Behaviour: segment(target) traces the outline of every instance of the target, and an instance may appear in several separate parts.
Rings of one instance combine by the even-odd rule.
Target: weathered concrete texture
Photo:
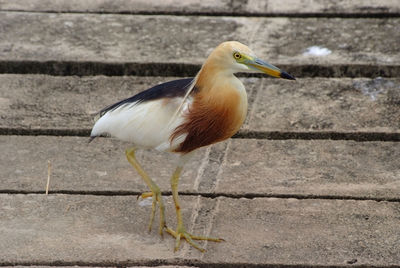
[[[351,131],[366,132],[399,132],[400,128],[400,81],[377,77],[373,79],[298,79],[295,83],[279,80],[264,80],[253,105],[253,110],[250,116],[248,129],[260,131],[324,131],[353,132]]]
[[[195,266],[191,266],[173,265],[163,265],[159,266],[130,266],[126,268],[148,268],[152,267],[159,268],[198,268]],[[22,266],[18,265],[16,266],[3,266],[1,267],[10,268],[50,268],[55,266],[39,266],[35,265],[29,266]],[[106,266],[85,266],[79,265],[80,268],[93,268],[108,267]],[[57,265],[57,267],[62,268],[71,268],[71,266],[61,266]],[[78,265],[76,265],[72,267],[78,267]],[[110,268],[112,267],[111,265]]]
[[[1,172],[1,189],[20,191],[44,191],[46,186],[48,171],[48,159],[52,165],[51,173],[50,192],[59,190],[88,191],[136,191],[143,192],[149,190],[144,182],[126,159],[124,151],[132,145],[113,140],[100,138],[88,144],[88,138],[70,137],[49,137],[0,136],[3,152],[0,157],[2,165]],[[170,178],[176,166],[176,157],[170,154],[164,153],[138,151],[137,158],[150,175],[164,191],[170,191]],[[207,156],[206,151],[202,149],[187,166],[181,177],[180,189],[191,190],[201,174],[197,174],[203,160]]]
[[[396,14],[400,13],[400,6],[396,0],[383,0],[378,1],[370,0],[341,0],[337,1],[315,0],[300,1],[296,0],[286,0],[278,2],[271,0],[266,0],[262,1],[256,0],[216,1],[208,0],[204,1],[188,0],[183,1],[175,0],[164,1],[160,0],[156,1],[134,0],[136,1],[122,0],[51,0],[18,0],[14,1],[0,0],[0,10],[48,11],[53,12],[97,12],[120,13],[177,13],[216,14],[222,13],[227,14],[245,14],[249,15],[258,14],[262,15],[277,14],[295,15],[304,14],[383,14]]]
[[[158,236],[156,231],[149,236],[146,229],[150,212],[148,206],[144,207],[137,204],[135,196],[125,197],[104,197],[59,195],[53,196],[11,195],[1,197],[1,210],[2,226],[0,227],[2,238],[0,243],[1,251],[0,262],[16,262],[47,263],[55,261],[74,262],[93,262],[97,263],[149,259],[170,259],[174,257],[171,253],[172,247],[172,241],[168,239],[161,240]],[[184,209],[184,216],[190,219],[190,209]],[[174,212],[170,208],[167,212],[168,218],[173,218]],[[171,206],[169,199],[167,206]]]
[[[211,245],[209,258],[227,261],[231,259],[255,263],[273,263],[327,265],[342,265],[354,262],[360,265],[375,264],[387,265],[400,263],[399,246],[400,233],[397,227],[400,222],[398,217],[399,209],[398,204],[381,204],[369,201],[351,201],[303,200],[289,199],[285,200],[275,199],[258,199],[251,200],[246,199],[227,201],[221,199],[218,213],[215,218],[213,233],[228,238],[228,246],[219,248],[218,245]],[[235,250],[229,249],[230,245],[239,248]],[[249,245],[245,242],[250,240]]]
[[[133,196],[120,197],[53,195],[0,195],[0,233],[2,238],[0,242],[0,263],[65,264],[118,265],[191,264],[223,264],[228,265],[247,264],[344,265],[354,262],[358,265],[372,265],[381,266],[396,265],[400,264],[399,245],[400,208],[398,203],[366,201],[276,199],[272,198],[240,199],[219,198],[215,199],[192,197],[182,197],[183,215],[189,230],[199,234],[223,237],[227,241],[223,243],[201,243],[209,250],[203,254],[183,243],[183,248],[178,253],[173,253],[174,240],[167,236],[162,241],[156,232],[146,234],[146,228],[150,206],[143,207],[136,204]],[[167,222],[174,227],[174,212],[171,198],[166,198],[167,212]]]
[[[191,266],[173,265],[163,265],[159,266],[130,266],[126,268],[148,268],[152,267],[159,268],[199,268],[195,266]],[[18,265],[14,266],[3,266],[1,267],[10,268],[51,268],[55,266],[47,266],[43,265],[39,266],[37,265],[25,266]],[[80,265],[68,266],[61,266],[57,265],[57,267],[62,268],[80,267],[81,268],[93,268],[108,267],[106,266],[84,266]],[[111,268],[114,266],[108,266]]]
[[[38,129],[52,128],[55,129],[80,129],[85,128],[90,130],[93,125],[96,114],[103,108],[122,99],[129,97],[152,86],[176,78],[144,77],[105,77],[101,76],[80,78],[76,77],[57,77],[37,75],[0,75],[1,112],[2,120],[0,124],[4,127],[16,127]]]
[[[190,266],[174,265],[164,265],[160,266],[130,266],[127,268],[149,268],[153,267],[160,268],[199,268],[196,266]]]
[[[302,140],[272,141],[260,140],[230,140],[224,162],[216,184],[215,191],[219,193],[253,193],[268,194],[329,196],[344,197],[389,198],[400,199],[400,166],[398,160],[400,156],[400,144],[395,142],[366,142],[315,140],[306,141]]]
[[[241,78],[248,92],[249,106],[249,113],[242,131],[281,131],[285,132],[298,131],[374,132],[400,133],[400,79],[377,78],[373,79],[326,79],[322,78],[306,79],[300,79],[293,81],[275,79]],[[117,101],[131,96],[156,84],[174,79],[174,77],[105,77],[101,76],[91,77],[57,77],[42,75],[0,75],[0,127],[4,130],[13,129],[14,133],[18,133],[18,129],[27,130],[40,130],[44,133],[51,130],[64,130],[73,133],[83,130],[88,133],[93,125],[95,114],[103,108]]]
[[[126,268],[148,268],[152,267],[159,268],[199,268],[195,266],[191,266],[173,265],[161,265],[159,266],[129,266]],[[29,266],[24,266],[18,265],[16,266],[3,266],[1,267],[10,268],[50,268],[55,266],[43,266],[45,265],[39,266],[35,265]],[[81,268],[93,268],[108,267],[106,266],[84,266],[80,265],[68,266],[61,266],[57,265],[57,267],[62,268],[80,267]],[[111,268],[114,266],[108,266]]]
[[[196,266],[189,266],[173,265],[164,265],[160,266],[130,266],[127,268],[149,268],[153,267],[160,268],[199,268]]]
[[[366,198],[400,200],[400,167],[398,161],[400,157],[400,143],[392,142],[365,142],[318,140],[313,141],[295,140],[278,141],[235,139],[202,150],[186,165],[179,186],[181,192],[244,195],[249,194],[258,195],[317,196],[344,198]],[[52,167],[50,191],[115,192],[140,192],[148,190],[143,181],[125,159],[124,149],[130,145],[107,139],[97,139],[88,146],[86,138],[70,137],[54,137],[0,136],[2,147],[0,177],[0,188],[2,192],[13,191],[28,192],[45,190],[47,176],[47,161],[51,159]],[[174,169],[175,157],[169,154],[149,151],[138,153],[138,160],[164,191],[170,191],[169,179]]]
[[[195,266],[191,266],[173,265],[163,265],[159,266],[130,266],[126,268],[148,268],[152,267],[159,268],[199,268]],[[10,268],[50,268],[55,266],[46,266],[44,265],[40,266],[36,265],[26,266],[17,265],[15,266],[3,266],[1,267]],[[74,265],[73,267],[88,268],[93,268],[108,267],[106,266],[90,266]],[[61,266],[57,265],[57,267],[62,268],[71,268],[71,266]],[[114,266],[109,266],[110,268]]]
[[[326,65],[345,64],[374,64],[393,65],[400,64],[399,39],[400,18],[374,19],[273,18],[218,17],[160,16],[98,15],[94,14],[51,14],[15,12],[9,13],[3,11],[0,15],[0,61],[53,61],[102,62],[171,63],[188,63],[201,64],[212,49],[224,40],[237,40],[247,44],[262,58],[276,64],[322,64]],[[320,57],[303,55],[307,48],[318,45],[332,51],[330,55]]]

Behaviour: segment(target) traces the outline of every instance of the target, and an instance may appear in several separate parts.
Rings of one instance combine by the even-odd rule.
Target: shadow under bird
[[[178,250],[182,238],[198,250],[205,251],[193,240],[205,240],[219,242],[224,239],[197,236],[187,232],[182,218],[178,195],[178,181],[184,165],[196,149],[222,141],[231,137],[238,131],[245,119],[247,111],[247,96],[244,85],[234,74],[238,72],[262,72],[274,77],[296,80],[293,76],[268,63],[257,58],[254,52],[246,46],[236,41],[229,41],[222,43],[213,50],[195,77],[170,81],[148,89],[134,96],[116,103],[107,107],[100,112],[100,117],[91,131],[91,140],[100,135],[106,135],[132,143],[132,148],[126,150],[126,157],[148,186],[151,191],[141,194],[142,198],[152,197],[152,206],[149,229],[151,229],[157,206],[159,206],[160,221],[159,232],[162,237],[164,230],[175,238],[175,251]],[[160,189],[142,168],[135,157],[135,149],[153,149],[175,153],[180,155],[178,164],[171,178],[171,187],[177,215],[177,226],[175,230],[168,227],[165,220],[164,206]]]

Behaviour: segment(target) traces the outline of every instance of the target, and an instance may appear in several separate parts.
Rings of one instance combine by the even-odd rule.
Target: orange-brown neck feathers
[[[212,65],[207,65],[199,74],[197,78],[196,90],[193,94],[193,101],[185,118],[184,123],[177,127],[171,137],[171,141],[177,137],[182,135],[186,135],[184,142],[175,150],[178,152],[186,153],[201,147],[205,146],[227,139],[237,132],[245,119],[247,108],[247,99],[244,92],[244,96],[231,84],[231,80],[227,79],[215,72]]]
[[[224,96],[224,98],[218,97],[216,98],[204,93],[205,91],[200,90],[195,96],[192,104],[183,124],[176,128],[170,140],[172,140],[181,135],[186,135],[186,138],[176,150],[178,152],[187,153],[201,147],[205,146],[227,139],[237,132],[243,121],[242,117],[237,112],[236,108],[240,102],[240,98],[238,94],[234,92],[231,94]]]

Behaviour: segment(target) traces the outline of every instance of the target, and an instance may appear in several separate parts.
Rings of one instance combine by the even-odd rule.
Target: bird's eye
[[[233,54],[233,57],[237,60],[241,58],[242,57],[240,53],[236,52]]]

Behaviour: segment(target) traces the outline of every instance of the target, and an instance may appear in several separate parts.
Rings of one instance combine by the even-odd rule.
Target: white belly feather
[[[106,134],[124,141],[130,142],[139,148],[154,148],[161,151],[170,151],[175,149],[185,138],[185,136],[181,136],[175,139],[172,145],[169,139],[175,128],[184,122],[183,114],[187,111],[188,107],[191,103],[191,99],[187,99],[179,114],[175,115],[178,108],[182,102],[182,98],[172,98],[170,99],[161,99],[139,103],[139,104],[134,103],[122,105],[114,110],[109,111],[100,118],[95,124],[91,132],[91,136],[103,135]]]

